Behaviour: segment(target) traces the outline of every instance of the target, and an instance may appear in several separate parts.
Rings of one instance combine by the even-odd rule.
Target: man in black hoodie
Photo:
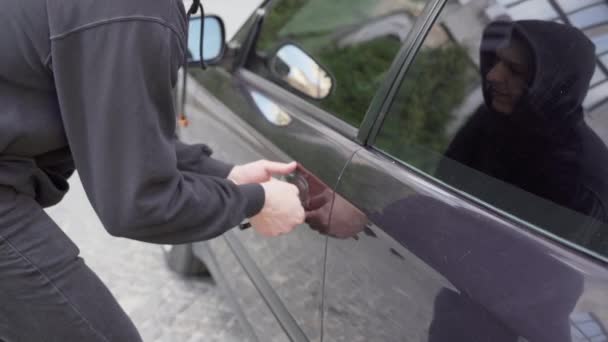
[[[608,220],[608,151],[605,145],[585,122],[582,104],[595,68],[595,49],[593,44],[579,29],[558,23],[534,20],[512,22],[493,22],[485,29],[480,51],[481,73],[485,103],[470,118],[456,135],[445,153],[448,159],[440,164],[436,175],[449,183],[489,201],[473,180],[459,178],[451,169],[449,160],[453,160],[564,207],[594,219],[595,224],[585,224],[586,233],[570,231],[558,233],[596,250],[605,249],[602,227]],[[582,227],[570,227],[574,231]]]
[[[0,40],[0,196],[0,341],[135,342],[141,340],[138,332],[106,287],[79,257],[79,250],[42,209],[58,203],[68,189],[67,178],[77,169],[88,198],[104,226],[113,235],[157,244],[178,244],[210,239],[220,235],[248,218],[258,233],[272,236],[288,232],[305,219],[296,186],[271,179],[273,173],[285,174],[295,170],[296,164],[275,164],[264,161],[242,166],[233,166],[211,158],[205,145],[185,145],[175,139],[176,116],[172,91],[185,54],[187,25],[185,9],[181,0],[9,0],[2,2]]]

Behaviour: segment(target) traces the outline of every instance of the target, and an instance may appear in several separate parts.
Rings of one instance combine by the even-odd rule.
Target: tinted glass
[[[533,19],[544,19],[548,20],[557,17],[557,12],[548,0],[526,0],[528,1],[519,2],[510,7],[509,8],[509,14],[514,20]]]
[[[546,12],[539,16],[542,20],[516,21],[520,13],[518,6],[547,6],[540,1],[530,0],[517,3],[495,17],[491,15],[499,12],[484,11],[487,1],[472,0],[463,5],[448,5],[428,36],[401,85],[376,142],[379,148],[420,170],[505,212],[596,253],[608,256],[608,86],[606,78],[608,60],[598,53],[593,42],[603,33],[594,28],[582,31],[569,21],[572,14],[550,2],[551,10],[565,15],[559,18],[564,24],[546,18]],[[602,21],[608,20],[608,13],[597,12],[592,19],[603,14]],[[463,21],[463,13],[476,13]]]
[[[371,101],[405,38],[410,31],[414,21],[428,1],[422,0],[280,0],[275,2],[264,22],[257,46],[257,55],[271,59],[281,45],[286,42],[296,43],[302,50],[316,60],[321,67],[333,78],[333,88],[329,96],[322,99],[313,99],[294,89],[289,88],[295,93],[310,101],[354,126],[359,126]],[[267,71],[264,63],[250,66],[257,72],[287,88],[287,84]]]
[[[572,24],[582,29],[602,24],[606,24],[608,20],[608,5],[603,3],[595,6],[589,7],[576,12],[570,15],[569,18]]]
[[[596,85],[606,80],[606,75],[600,67],[598,66],[595,71],[591,81],[590,84],[592,86]]]
[[[188,51],[192,61],[200,61],[201,59],[200,51],[201,35],[201,26],[204,21],[203,57],[205,61],[211,61],[217,59],[220,55],[222,51],[222,46],[224,38],[221,25],[219,21],[216,17],[205,17],[203,22],[200,17],[196,18],[192,18],[189,22]]]
[[[567,12],[572,11],[586,7],[595,4],[602,2],[604,0],[557,0],[558,5],[565,11]]]
[[[599,55],[600,54],[608,52],[608,33],[604,33],[604,34],[593,37],[593,41],[596,46],[596,51]]]

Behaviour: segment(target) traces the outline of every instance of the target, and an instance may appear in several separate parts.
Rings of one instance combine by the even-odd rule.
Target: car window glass
[[[312,102],[316,105],[356,127],[360,125],[371,101],[403,42],[428,0],[277,0],[267,14],[257,43],[256,52],[265,62],[249,65],[256,72]],[[274,73],[267,70],[271,59],[277,54],[277,50],[286,42],[294,44],[309,56],[329,78],[323,76],[321,81],[311,83],[322,90],[306,93],[304,88],[292,82],[284,82]]]
[[[448,3],[424,42],[401,84],[375,142],[375,146],[415,168],[506,213],[596,253],[608,256],[608,61],[603,44],[607,30],[596,23],[608,21],[608,12],[595,12],[587,18],[594,24],[573,20],[581,11],[570,1],[550,1],[551,11],[545,11],[536,19],[519,21],[520,6],[547,6],[536,0],[494,2],[485,0],[472,0]],[[547,13],[562,13],[555,17],[547,17]],[[557,7],[560,3],[569,7]]]
[[[557,4],[560,6],[563,11],[568,12],[574,11],[595,4],[602,2],[604,1],[602,0],[557,0]]]
[[[529,0],[525,1],[516,3],[509,7],[508,6],[509,15],[513,20],[534,19],[543,19],[547,20],[553,18],[557,16],[557,12],[548,0]]]
[[[602,24],[606,24],[608,20],[608,6],[606,3],[602,3],[595,6],[589,7],[581,10],[569,15],[569,20],[576,26],[583,29],[591,27],[597,25]]]

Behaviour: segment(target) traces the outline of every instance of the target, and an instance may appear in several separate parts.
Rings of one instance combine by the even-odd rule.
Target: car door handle
[[[305,209],[309,207],[310,194],[309,190],[310,190],[308,181],[302,173],[297,171],[286,176],[285,179],[288,183],[290,183],[294,185],[298,188],[300,200],[302,205]]]

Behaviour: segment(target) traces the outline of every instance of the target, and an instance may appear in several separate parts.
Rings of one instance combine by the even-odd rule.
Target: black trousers
[[[15,192],[10,188],[0,186],[0,342],[136,342],[142,340],[131,321],[99,278],[90,270],[79,256],[79,250],[32,198]]]

